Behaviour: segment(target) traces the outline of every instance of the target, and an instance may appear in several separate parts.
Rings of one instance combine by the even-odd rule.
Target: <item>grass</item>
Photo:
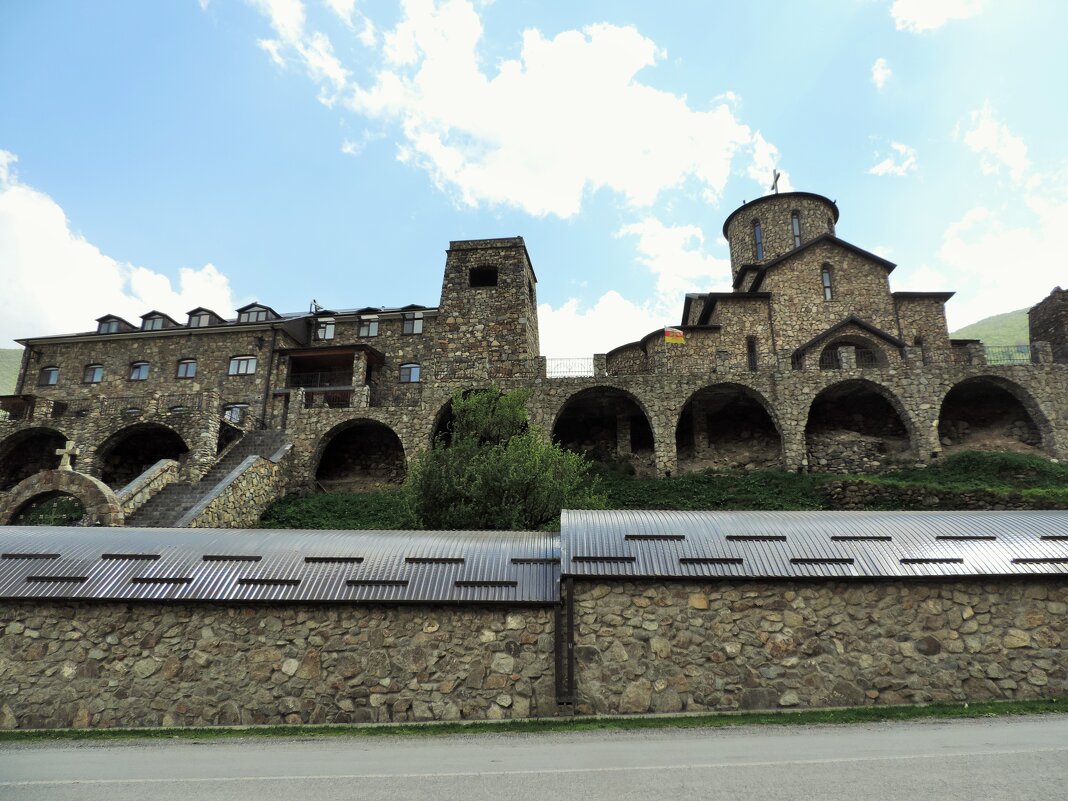
[[[923,469],[901,469],[882,476],[862,478],[883,483],[909,484],[960,490],[985,490],[1004,493],[1031,490],[1063,490],[1068,487],[1068,465],[1051,462],[1043,458],[1024,454],[963,452],[945,458]]]
[[[102,729],[18,730],[0,731],[0,743],[15,742],[205,739],[224,739],[246,737],[359,737],[436,736],[486,734],[563,733],[592,731],[717,728],[760,725],[842,725],[925,719],[953,719],[1045,714],[1068,712],[1068,698],[1020,701],[994,701],[901,706],[874,706],[786,711],[627,717],[622,716],[526,719],[517,721],[335,725]]]

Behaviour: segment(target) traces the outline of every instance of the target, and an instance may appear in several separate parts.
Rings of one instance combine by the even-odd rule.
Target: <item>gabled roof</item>
[[[222,316],[210,309],[205,307],[198,307],[187,312],[187,315],[191,317],[198,314],[203,313],[209,314],[215,318],[221,320],[225,320]]]
[[[95,319],[97,323],[108,321],[115,320],[120,322],[131,328],[137,328],[131,323],[118,315],[108,314]]]
[[[927,298],[947,301],[957,293],[952,291],[944,292],[929,292],[907,291],[896,291],[891,293],[893,298]]]
[[[152,318],[162,318],[173,327],[178,327],[181,325],[167,314],[156,310],[152,310],[140,316],[140,319],[145,320]]]
[[[795,358],[801,356],[813,346],[826,339],[833,336],[844,328],[855,325],[878,339],[882,340],[893,347],[899,349],[906,347],[906,343],[900,339],[865,321],[855,315],[851,315],[822,332],[797,348],[793,354]]]
[[[245,312],[255,309],[261,309],[270,312],[276,319],[280,319],[282,316],[275,310],[273,308],[258,302],[253,302],[237,309],[236,310],[239,315]]]
[[[769,292],[720,292],[716,293],[707,293],[703,296],[707,299],[696,325],[706,326],[718,302],[722,301],[743,300],[765,300],[770,299],[771,295]]]
[[[749,291],[758,291],[764,277],[769,270],[781,264],[817,244],[828,243],[842,248],[884,267],[889,274],[897,265],[882,257],[856,246],[829,233],[825,233],[808,241],[788,252],[764,263],[759,265],[750,264],[742,265],[734,281],[734,287],[738,288],[742,283],[743,276],[751,272],[756,272],[757,276]]]

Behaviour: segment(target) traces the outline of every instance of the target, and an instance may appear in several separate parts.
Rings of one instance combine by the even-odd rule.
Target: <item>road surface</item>
[[[1068,795],[1068,714],[1050,716],[838,726],[770,726],[699,730],[631,731],[564,734],[302,739],[249,738],[240,740],[106,743],[28,744],[0,746],[0,799],[7,801],[145,801],[243,801],[449,799],[480,801],[566,799],[626,801],[630,799],[728,799],[732,801],[832,799],[855,801],[1014,799],[1063,801]]]

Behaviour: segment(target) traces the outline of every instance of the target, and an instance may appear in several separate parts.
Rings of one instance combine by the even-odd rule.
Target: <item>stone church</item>
[[[1058,289],[1030,311],[1031,344],[999,348],[949,337],[943,308],[953,293],[892,291],[894,263],[838,237],[839,208],[828,198],[805,191],[761,197],[731,212],[722,229],[731,249],[732,292],[687,294],[679,323],[593,357],[548,360],[540,356],[535,271],[522,237],[450,242],[439,304],[387,308],[323,308],[288,314],[256,302],[235,311],[195,308],[181,321],[151,309],[134,322],[106,313],[92,331],[19,340],[24,352],[16,394],[0,398],[0,523],[10,522],[49,487],[33,485],[35,475],[55,468],[63,450],[76,471],[112,492],[106,524],[154,526],[239,526],[252,524],[270,501],[286,492],[367,490],[403,481],[408,459],[448,429],[452,394],[479,387],[528,390],[531,424],[565,446],[645,475],[667,476],[707,467],[872,472],[899,464],[926,463],[954,450],[1008,450],[1068,457],[1068,292]]]

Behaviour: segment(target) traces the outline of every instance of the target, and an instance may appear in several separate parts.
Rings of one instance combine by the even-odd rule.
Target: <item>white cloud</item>
[[[704,233],[697,225],[669,226],[654,217],[647,217],[639,222],[625,226],[617,232],[617,236],[637,236],[638,260],[657,277],[655,304],[662,311],[667,311],[680,304],[685,293],[695,291],[729,291],[731,287],[731,270],[729,260],[716,258],[704,252]]]
[[[356,9],[356,0],[324,0],[325,4],[347,25],[352,26]]]
[[[178,318],[189,310],[201,304],[224,314],[235,306],[228,280],[214,265],[180,269],[177,289],[166,276],[149,269],[114,260],[71,230],[63,209],[49,196],[18,181],[12,169],[16,156],[0,149],[0,272],[4,277],[4,291],[0,296],[0,340],[92,329],[95,318],[111,312],[136,322],[139,315],[156,308]]]
[[[202,11],[206,11],[210,4],[210,0],[199,0],[199,5]]]
[[[608,291],[589,308],[582,308],[577,299],[572,299],[556,309],[547,304],[541,304],[538,309],[541,351],[549,358],[587,357],[595,353],[604,353],[616,347],[636,340],[669,322],[648,307],[631,302],[614,291]]]
[[[879,89],[883,89],[887,82],[892,76],[893,72],[885,58],[879,57],[873,64],[871,71],[871,76],[873,84]]]
[[[989,104],[985,103],[981,109],[972,112],[970,116],[971,127],[964,133],[963,142],[974,152],[981,156],[980,167],[985,174],[998,174],[1003,166],[1007,168],[1014,182],[1021,183],[1030,167],[1026,144],[1021,138],[1012,133],[1008,126],[998,120]]]
[[[749,173],[763,185],[768,184],[778,154],[774,147],[735,118],[732,93],[699,109],[683,97],[639,81],[638,73],[654,66],[665,54],[634,28],[597,24],[546,38],[538,29],[524,31],[519,56],[485,69],[477,52],[484,32],[477,8],[468,0],[405,0],[401,22],[382,34],[381,62],[371,83],[361,87],[338,60],[324,35],[307,30],[303,9],[281,0],[254,0],[271,21],[280,41],[302,62],[321,88],[323,102],[332,103],[344,88],[347,107],[363,116],[400,125],[399,160],[427,171],[436,185],[467,205],[500,204],[518,207],[534,215],[574,216],[589,193],[605,189],[619,194],[630,206],[650,206],[665,190],[687,188],[714,202],[725,185],[736,157],[750,158]],[[350,6],[341,2],[343,16]]]
[[[752,157],[746,172],[749,177],[763,186],[766,194],[773,192],[772,186],[773,178],[779,162],[779,153],[776,147],[765,140],[761,133],[757,132],[752,137]],[[793,191],[788,171],[779,170],[778,191],[783,192]]]
[[[915,149],[899,142],[892,142],[890,146],[892,152],[868,170],[869,174],[880,176],[892,176],[901,177],[917,169],[917,153]]]
[[[894,0],[890,12],[895,22],[896,29],[917,33],[938,29],[950,21],[964,19],[974,16],[982,10],[985,0]]]

